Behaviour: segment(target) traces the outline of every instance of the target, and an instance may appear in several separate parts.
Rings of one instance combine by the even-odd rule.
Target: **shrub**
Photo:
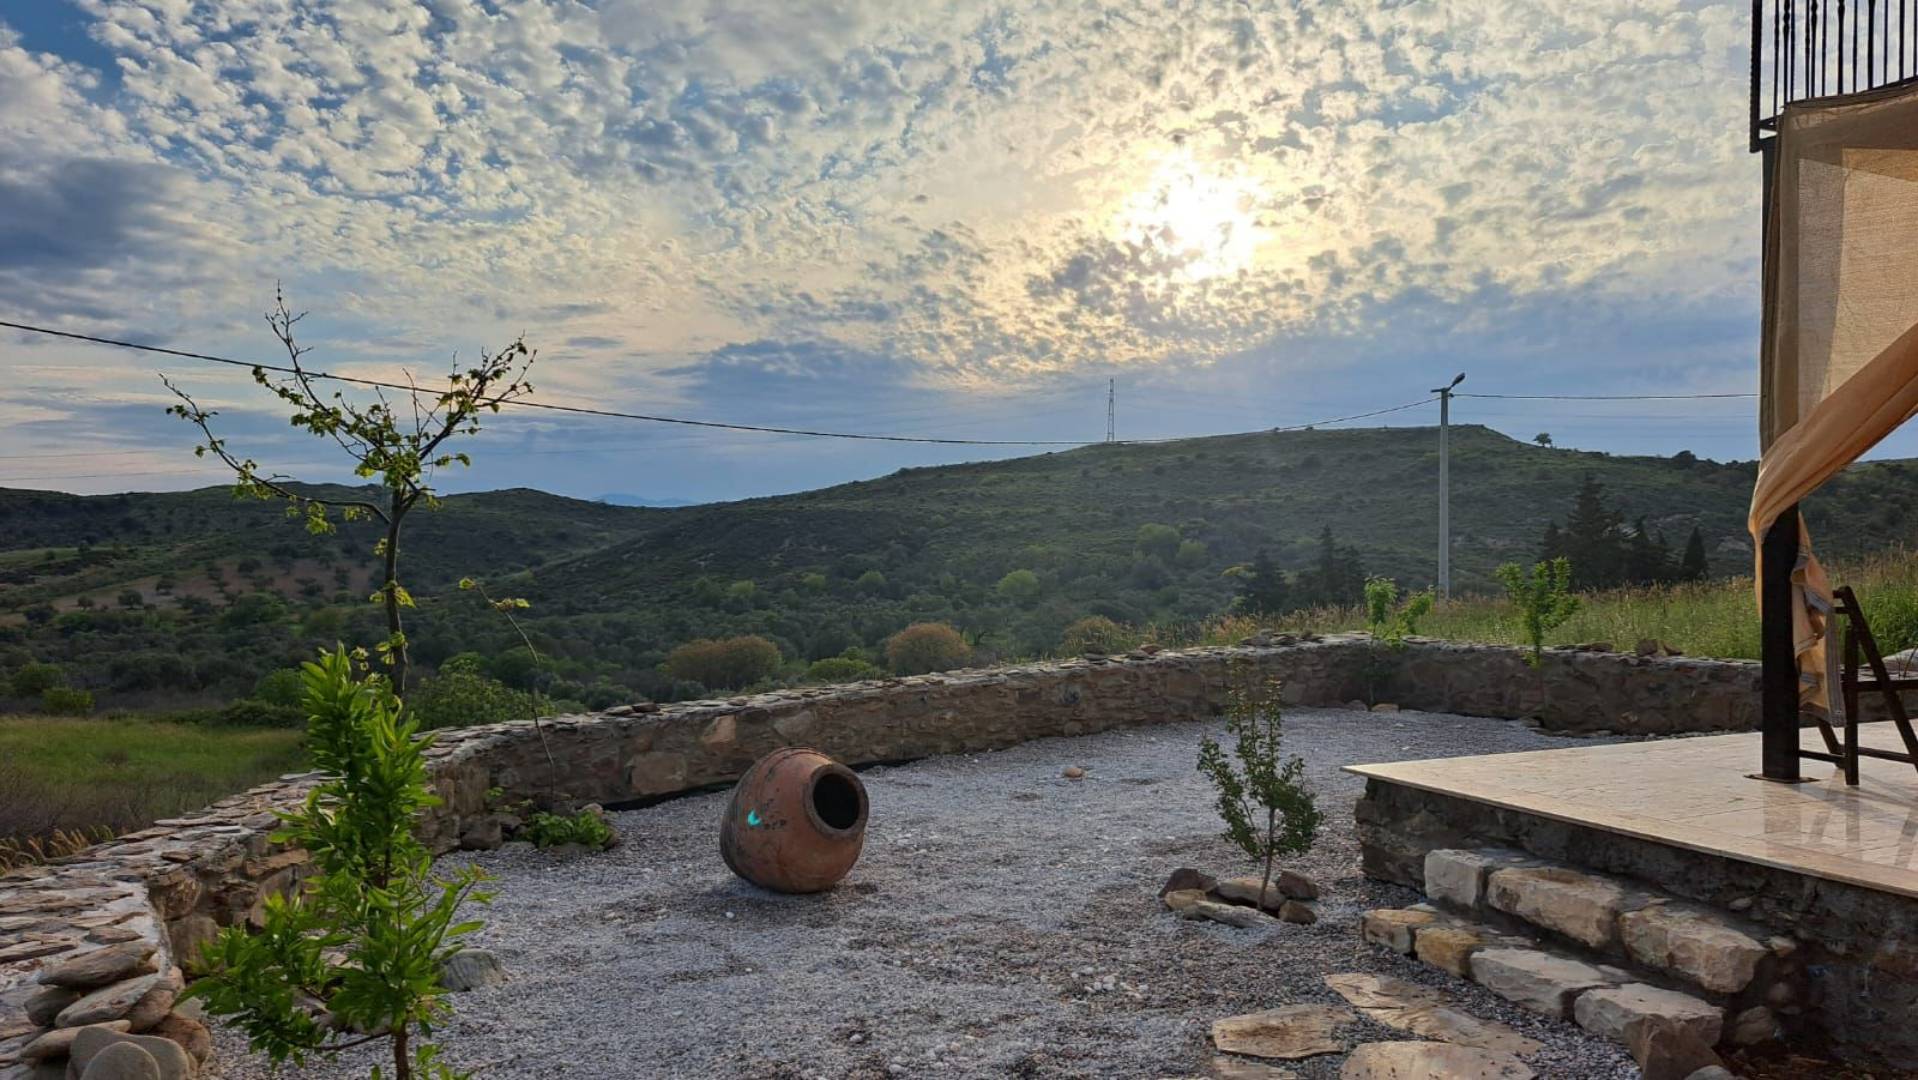
[[[303,697],[303,680],[299,671],[291,668],[283,668],[268,672],[256,681],[252,697],[270,705],[288,708],[297,708]]]
[[[1203,567],[1208,560],[1209,550],[1206,544],[1197,540],[1182,540],[1178,546],[1174,561],[1180,568],[1193,569]]]
[[[118,594],[117,601],[120,607],[131,610],[143,607],[145,602],[143,594],[137,589],[125,589]]]
[[[275,728],[297,728],[306,724],[306,713],[297,705],[286,705],[253,698],[233,701],[207,718],[212,723],[226,727]]]
[[[1227,734],[1235,739],[1236,766],[1219,743],[1208,735],[1202,739],[1197,768],[1210,779],[1218,793],[1216,807],[1226,826],[1224,837],[1264,867],[1259,903],[1263,909],[1276,857],[1281,854],[1303,854],[1313,846],[1322,817],[1313,794],[1305,785],[1303,759],[1282,756],[1279,682],[1273,680],[1250,686],[1235,686],[1228,701],[1225,720]]]
[[[406,696],[408,713],[423,730],[471,726],[529,719],[537,712],[532,694],[517,690],[478,672],[449,662],[436,675],[420,680]]]
[[[21,697],[36,697],[51,689],[64,686],[66,682],[64,670],[57,664],[35,662],[26,664],[13,673],[11,680],[12,693]]]
[[[1122,651],[1131,644],[1131,636],[1125,628],[1110,618],[1094,615],[1075,621],[1063,631],[1061,646],[1063,653],[1070,655],[1089,653],[1110,653]]]
[[[260,931],[230,926],[202,953],[209,973],[185,993],[204,1000],[208,1013],[228,1019],[272,1062],[303,1065],[308,1054],[325,1054],[374,1038],[389,1038],[395,1076],[449,1080],[456,1075],[438,1060],[438,1047],[411,1043],[450,1013],[439,971],[461,949],[455,940],[481,924],[457,921],[462,904],[489,899],[475,890],[483,875],[470,866],[442,879],[432,876],[430,851],[416,832],[422,812],[439,801],[427,789],[425,754],[431,743],[401,711],[382,677],[355,678],[352,661],[342,648],[305,667],[305,699],[313,764],[325,777],[299,809],[285,815],[277,839],[309,851],[317,872],[299,891],[266,897]]]
[[[1157,557],[1164,561],[1174,560],[1181,539],[1179,530],[1171,526],[1153,523],[1139,526],[1136,536],[1135,546],[1143,554]]]
[[[884,574],[877,569],[864,571],[854,582],[855,588],[864,593],[877,593],[883,591],[887,586],[887,580]]]
[[[722,640],[702,639],[682,644],[670,652],[660,667],[671,678],[698,682],[710,688],[737,689],[769,677],[778,671],[782,661],[779,648],[766,638],[755,635],[745,635]]]
[[[925,622],[911,625],[895,634],[886,641],[885,650],[888,665],[895,674],[908,675],[955,669],[964,666],[970,658],[972,650],[958,630],[944,623]]]
[[[51,715],[82,716],[90,714],[95,706],[92,693],[86,690],[55,686],[45,689],[41,695],[43,710]]]
[[[616,837],[614,832],[601,816],[589,810],[584,810],[570,816],[546,812],[535,813],[521,831],[521,837],[530,841],[537,847],[545,848],[569,844],[578,844],[591,848],[602,849],[612,846]]]
[[[996,583],[995,590],[1000,596],[1016,604],[1027,605],[1036,600],[1042,589],[1039,578],[1031,570],[1019,569],[1007,573]]]
[[[1564,622],[1578,610],[1579,600],[1570,594],[1571,566],[1568,558],[1561,557],[1535,564],[1529,573],[1515,563],[1503,564],[1495,571],[1514,605],[1518,608],[1532,652],[1528,660],[1534,668],[1540,664],[1544,635]]]
[[[863,659],[841,656],[825,658],[814,662],[807,668],[805,679],[811,682],[838,683],[880,678],[885,674],[881,669]]]

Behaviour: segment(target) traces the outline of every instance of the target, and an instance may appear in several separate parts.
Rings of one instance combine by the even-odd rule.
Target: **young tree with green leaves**
[[[427,789],[425,751],[431,742],[403,712],[384,677],[356,672],[356,657],[341,647],[302,667],[312,763],[325,776],[298,811],[284,812],[273,840],[306,849],[317,872],[288,896],[267,896],[262,930],[228,927],[203,953],[208,973],[187,991],[215,1015],[230,1018],[254,1048],[278,1064],[390,1039],[394,1080],[454,1080],[460,1075],[439,1060],[439,1047],[413,1041],[450,1011],[439,972],[480,922],[457,921],[462,904],[490,899],[477,890],[483,874],[470,866],[442,879],[431,875],[431,853],[416,832],[421,813],[439,801]],[[372,1080],[386,1080],[376,1066]]]
[[[262,365],[252,368],[253,378],[291,408],[290,424],[332,442],[351,459],[355,475],[367,481],[377,477],[383,492],[378,498],[329,498],[296,489],[288,477],[263,473],[255,459],[238,455],[213,430],[214,411],[204,409],[164,375],[161,380],[181,400],[167,411],[198,426],[205,441],[194,449],[197,456],[213,455],[234,472],[236,496],[286,502],[289,516],[301,518],[311,534],[334,532],[334,516],[346,521],[373,519],[384,527],[374,552],[382,561],[381,587],[370,599],[383,605],[388,637],[377,647],[380,658],[390,669],[393,686],[403,693],[407,683],[407,645],[401,612],[415,604],[399,578],[400,540],[405,517],[419,505],[438,506],[431,479],[439,469],[471,463],[468,454],[449,449],[454,440],[479,433],[481,416],[533,392],[526,377],[536,355],[521,339],[494,353],[481,352],[478,365],[446,374],[444,388],[420,388],[409,393],[410,402],[397,406],[379,389],[372,402],[351,402],[342,392],[321,390],[322,374],[309,370],[302,359],[309,350],[295,343],[295,325],[305,317],[287,309],[282,291],[276,289],[275,306],[265,318],[288,355],[290,375],[275,379]]]
[[[1313,794],[1303,781],[1304,763],[1301,757],[1283,758],[1279,682],[1242,680],[1235,675],[1225,714],[1226,733],[1236,741],[1231,755],[1209,735],[1202,739],[1197,765],[1218,791],[1216,806],[1226,826],[1224,836],[1264,867],[1258,905],[1264,909],[1276,858],[1282,854],[1301,854],[1311,849],[1323,817]]]
[[[1571,594],[1572,568],[1568,559],[1562,557],[1535,564],[1529,572],[1515,563],[1507,563],[1497,569],[1496,574],[1520,614],[1532,652],[1527,661],[1536,668],[1541,662],[1544,635],[1570,618],[1579,609],[1579,600]]]

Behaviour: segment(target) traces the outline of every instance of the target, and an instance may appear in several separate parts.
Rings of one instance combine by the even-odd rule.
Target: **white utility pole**
[[[1467,377],[1461,372],[1445,387],[1432,390],[1439,395],[1441,407],[1439,434],[1439,531],[1438,593],[1441,599],[1449,599],[1451,594],[1449,487],[1449,406],[1454,389]]]
[[[1116,442],[1116,410],[1115,406],[1116,388],[1116,379],[1109,379],[1108,384],[1107,419],[1105,442],[1110,443]]]

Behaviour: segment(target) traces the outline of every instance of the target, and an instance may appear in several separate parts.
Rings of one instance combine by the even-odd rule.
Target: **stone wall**
[[[1356,808],[1365,874],[1424,890],[1424,857],[1429,850],[1493,846],[1515,848],[1545,859],[1646,882],[1674,896],[1726,910],[1795,940],[1804,952],[1792,958],[1807,984],[1801,1000],[1772,1001],[1793,1034],[1833,1044],[1846,1060],[1904,1069],[1918,1068],[1918,1031],[1906,1021],[1918,1012],[1918,900],[1835,881],[1699,852],[1368,778],[1366,793]]]
[[[1553,650],[1535,670],[1518,650],[1415,640],[1393,651],[1356,634],[1308,640],[1260,636],[1239,647],[1128,654],[657,706],[622,706],[598,714],[444,731],[430,752],[433,783],[443,802],[426,823],[435,850],[498,844],[499,826],[487,793],[497,788],[504,803],[526,798],[621,805],[729,782],[760,756],[784,745],[810,744],[852,765],[1006,747],[1029,739],[1191,719],[1218,711],[1234,664],[1283,680],[1288,703],[1326,705],[1362,701],[1536,721],[1556,730],[1646,732],[1735,730],[1755,725],[1756,665]],[[24,1047],[46,1033],[19,1018],[39,972],[96,950],[133,941],[152,945],[152,969],[165,974],[223,926],[257,923],[265,897],[292,886],[306,871],[307,855],[272,844],[273,810],[301,800],[314,778],[291,776],[57,862],[0,876],[0,1078],[8,1078]]]

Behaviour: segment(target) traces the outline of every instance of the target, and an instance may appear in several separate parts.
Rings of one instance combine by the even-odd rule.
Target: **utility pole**
[[[1116,379],[1108,379],[1107,420],[1105,442],[1112,443],[1116,441],[1116,416],[1115,405]]]
[[[1454,390],[1465,378],[1465,373],[1460,372],[1445,388],[1435,388],[1432,392],[1438,394],[1441,406],[1439,433],[1439,532],[1438,593],[1441,599],[1449,599],[1451,594],[1449,488],[1449,406]]]

